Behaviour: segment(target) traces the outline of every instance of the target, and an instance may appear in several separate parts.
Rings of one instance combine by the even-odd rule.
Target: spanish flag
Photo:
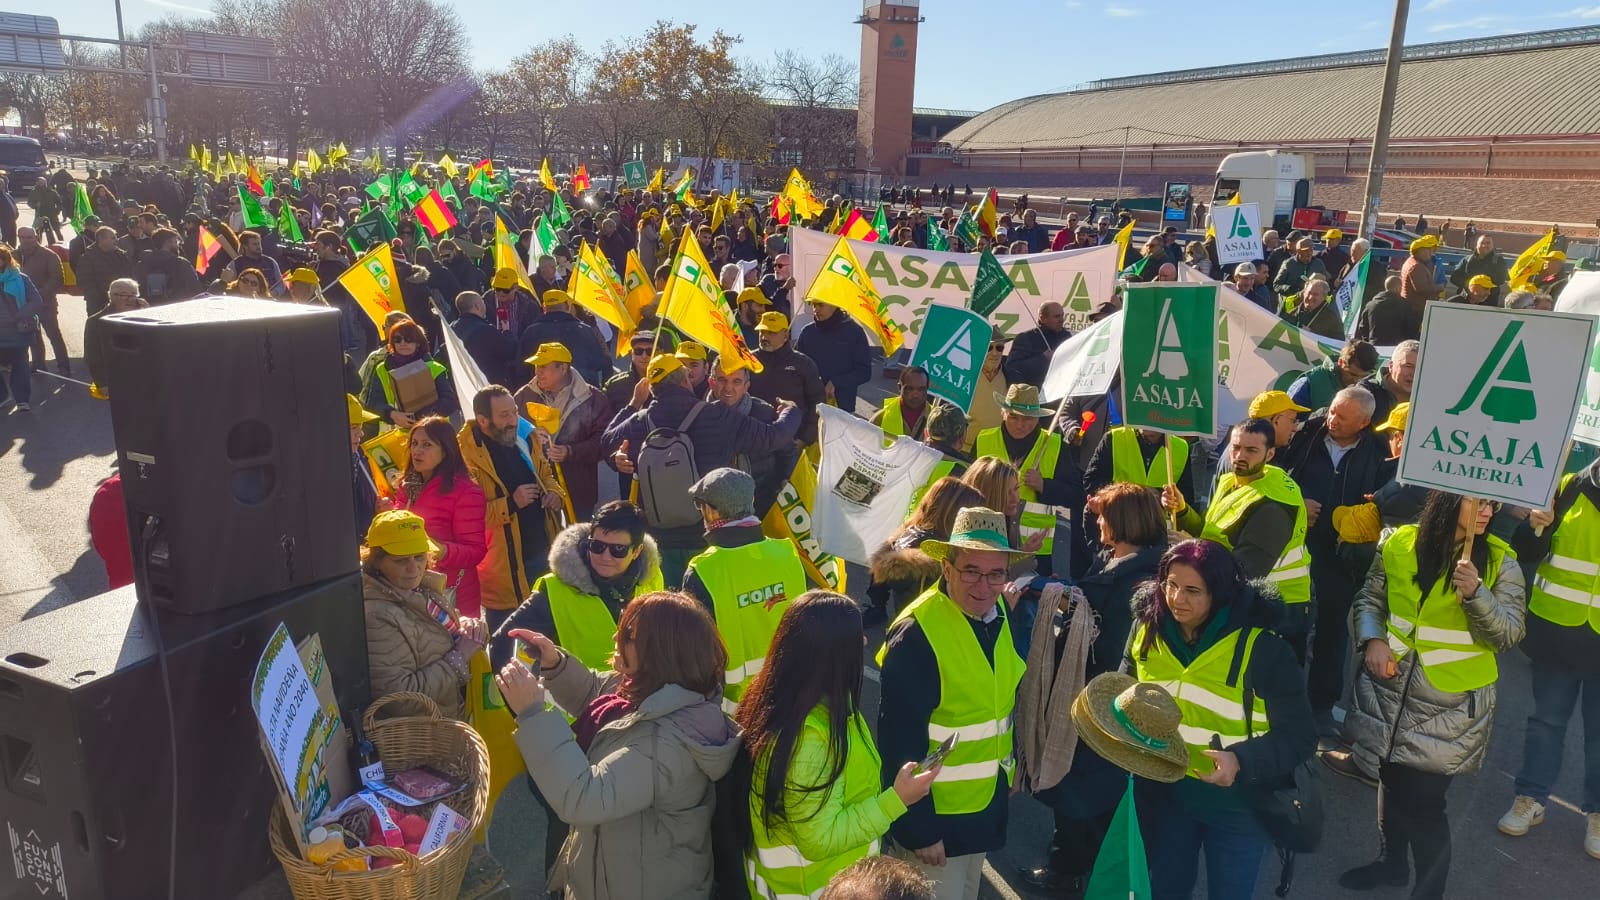
[[[981,232],[992,239],[995,237],[997,226],[997,212],[998,198],[997,191],[991,187],[979,204],[975,213],[975,220]]]
[[[873,335],[889,356],[897,352],[904,344],[903,332],[890,316],[889,311],[853,253],[846,238],[840,237],[804,295],[806,299],[835,306],[855,319]]]
[[[859,210],[852,209],[839,232],[844,238],[873,242],[877,242],[879,238],[879,233],[861,214]]]
[[[660,311],[661,317],[670,321],[688,336],[719,353],[724,371],[737,360],[753,372],[762,372],[762,365],[745,344],[737,326],[737,320],[691,229],[685,228],[668,279]]]
[[[591,181],[586,169],[586,164],[580,164],[572,180],[574,191],[588,191],[591,187]]]
[[[337,282],[347,290],[374,323],[381,337],[385,335],[384,319],[392,311],[406,311],[390,243],[380,242],[357,260],[355,264],[338,277]]]
[[[457,225],[457,219],[436,188],[421,199],[412,209],[418,221],[428,232],[430,238],[435,238]]]
[[[262,197],[266,196],[266,191],[261,177],[259,172],[253,163],[247,163],[246,176],[246,185],[249,190],[258,197]]]
[[[203,277],[209,268],[211,261],[224,245],[206,226],[200,225],[198,232],[198,253],[195,262],[195,269],[198,275]]]

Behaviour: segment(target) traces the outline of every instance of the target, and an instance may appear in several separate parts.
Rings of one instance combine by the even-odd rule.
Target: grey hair
[[[1419,340],[1413,339],[1409,339],[1396,345],[1395,350],[1390,359],[1396,358],[1405,353],[1419,354],[1421,345]]]
[[[115,279],[109,284],[107,289],[108,293],[119,288],[132,290],[136,296],[140,294],[140,286],[136,279],[124,277]]]
[[[1344,400],[1355,403],[1361,411],[1362,415],[1370,421],[1376,410],[1376,399],[1370,391],[1358,385],[1352,385],[1337,392],[1330,404]]]

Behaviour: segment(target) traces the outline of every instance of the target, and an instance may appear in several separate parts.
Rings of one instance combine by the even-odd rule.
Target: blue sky
[[[1320,53],[1368,49],[1386,45],[1393,0],[1340,0],[1336,3],[1286,4],[1281,0],[1220,0],[1198,5],[1165,0],[1014,0],[1008,3],[924,2],[919,39],[917,105],[979,110],[1025,95],[1059,90],[1099,78]],[[671,3],[613,0],[565,18],[548,4],[509,0],[454,0],[472,41],[475,66],[497,67],[532,43],[571,32],[590,48],[637,34],[662,15],[743,36],[740,55],[763,62],[782,49],[859,58],[861,0],[793,0],[789,3],[680,0]],[[1600,3],[1577,0],[1522,0],[1513,7],[1502,0],[1412,0],[1407,41],[1417,43],[1585,25],[1600,26]],[[115,37],[114,0],[75,0],[56,13],[64,33]],[[170,14],[206,14],[209,0],[122,0],[128,28]],[[973,37],[994,32],[1001,36],[978,43]]]

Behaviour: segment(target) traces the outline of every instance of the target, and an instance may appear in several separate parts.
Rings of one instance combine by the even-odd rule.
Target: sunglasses
[[[638,348],[633,348],[631,352],[633,356],[650,356],[651,352],[651,347],[640,347]]]
[[[625,559],[634,547],[630,544],[617,544],[606,542],[591,538],[586,542],[588,552],[594,555],[603,555],[608,552],[615,559]]]

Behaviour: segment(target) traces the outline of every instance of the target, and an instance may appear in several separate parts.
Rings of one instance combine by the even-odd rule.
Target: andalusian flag
[[[587,191],[591,189],[592,182],[587,172],[585,164],[580,164],[572,179],[572,183],[574,191]]]
[[[241,212],[243,223],[246,228],[270,228],[276,223],[262,208],[256,197],[240,186],[236,188],[241,202]]]
[[[1134,800],[1133,780],[1130,774],[1124,793],[1096,858],[1083,900],[1150,900],[1152,893],[1148,864]]]
[[[559,193],[554,193],[552,197],[550,212],[547,218],[551,220],[554,228],[564,228],[571,221],[571,214],[569,209]]]
[[[798,168],[793,168],[782,193],[791,203],[791,208],[805,218],[816,218],[827,207],[816,199],[809,183],[800,172]]]
[[[282,203],[277,223],[278,233],[285,239],[303,243],[304,237],[290,203]]]
[[[427,231],[430,237],[435,238],[457,225],[457,219],[446,203],[438,190],[433,190],[425,195],[412,209],[418,221]]]
[[[208,270],[213,259],[222,248],[223,244],[209,229],[202,225],[198,229],[198,253],[194,264],[197,274],[203,277]]]
[[[502,268],[511,268],[516,272],[519,285],[532,295],[539,299],[522,259],[515,245],[513,237],[507,228],[504,221],[497,215],[495,219],[494,264],[497,271]]]
[[[1543,256],[1551,251],[1555,232],[1552,229],[1516,258],[1509,270],[1507,292],[1526,291],[1536,290],[1531,282],[1542,272],[1544,264]]]
[[[629,314],[619,286],[607,262],[585,241],[581,243],[574,271],[577,276],[574,280],[573,301],[617,328],[619,345],[626,344],[636,327],[634,320]]]
[[[679,202],[687,202],[694,206],[690,193],[695,180],[695,173],[693,167],[687,167],[673,189],[673,193]]]
[[[308,149],[306,161],[308,170],[310,175],[316,175],[325,165],[323,159],[314,148]]]
[[[878,242],[881,234],[860,214],[859,210],[852,209],[848,217],[844,222],[838,233],[845,238],[873,242]],[[879,216],[883,215],[880,208]]]
[[[261,175],[253,163],[247,163],[246,172],[246,185],[249,191],[259,197],[268,196]]]
[[[73,181],[74,201],[70,216],[75,231],[82,231],[86,219],[94,214],[92,205],[89,196],[83,183],[78,181]]]
[[[532,265],[536,268],[541,257],[546,256],[553,256],[555,250],[558,245],[558,238],[555,231],[551,226],[546,216],[541,216],[531,230],[529,259]]]
[[[664,183],[664,167],[658,167],[657,171],[646,186],[646,190],[654,192],[659,192],[663,189]]]
[[[904,344],[903,334],[857,260],[846,239],[841,237],[837,242],[804,295],[806,299],[835,306],[855,319],[873,335],[889,356],[897,352]]]
[[[545,189],[553,194],[558,192],[559,188],[552,175],[549,164],[547,159],[541,159],[541,161],[538,177],[541,184]]]
[[[358,259],[354,265],[338,277],[337,282],[347,290],[374,323],[380,335],[384,335],[384,320],[391,311],[406,311],[390,245],[384,241]]]
[[[998,197],[997,192],[994,188],[990,188],[978,205],[974,215],[976,223],[981,233],[993,239],[996,233]]]
[[[646,271],[636,251],[630,248],[625,264],[625,270],[623,274],[623,299],[630,316],[636,321],[643,319],[643,309],[656,300],[651,273]],[[619,342],[619,353],[623,352]]]
[[[880,204],[875,213],[872,225],[878,243],[883,244],[892,243],[891,230],[887,219],[885,207]]]
[[[762,365],[745,344],[738,328],[736,316],[691,230],[685,229],[668,278],[659,313],[661,317],[670,321],[685,334],[715,351],[721,358],[725,371],[735,359],[754,372],[762,372]]]

